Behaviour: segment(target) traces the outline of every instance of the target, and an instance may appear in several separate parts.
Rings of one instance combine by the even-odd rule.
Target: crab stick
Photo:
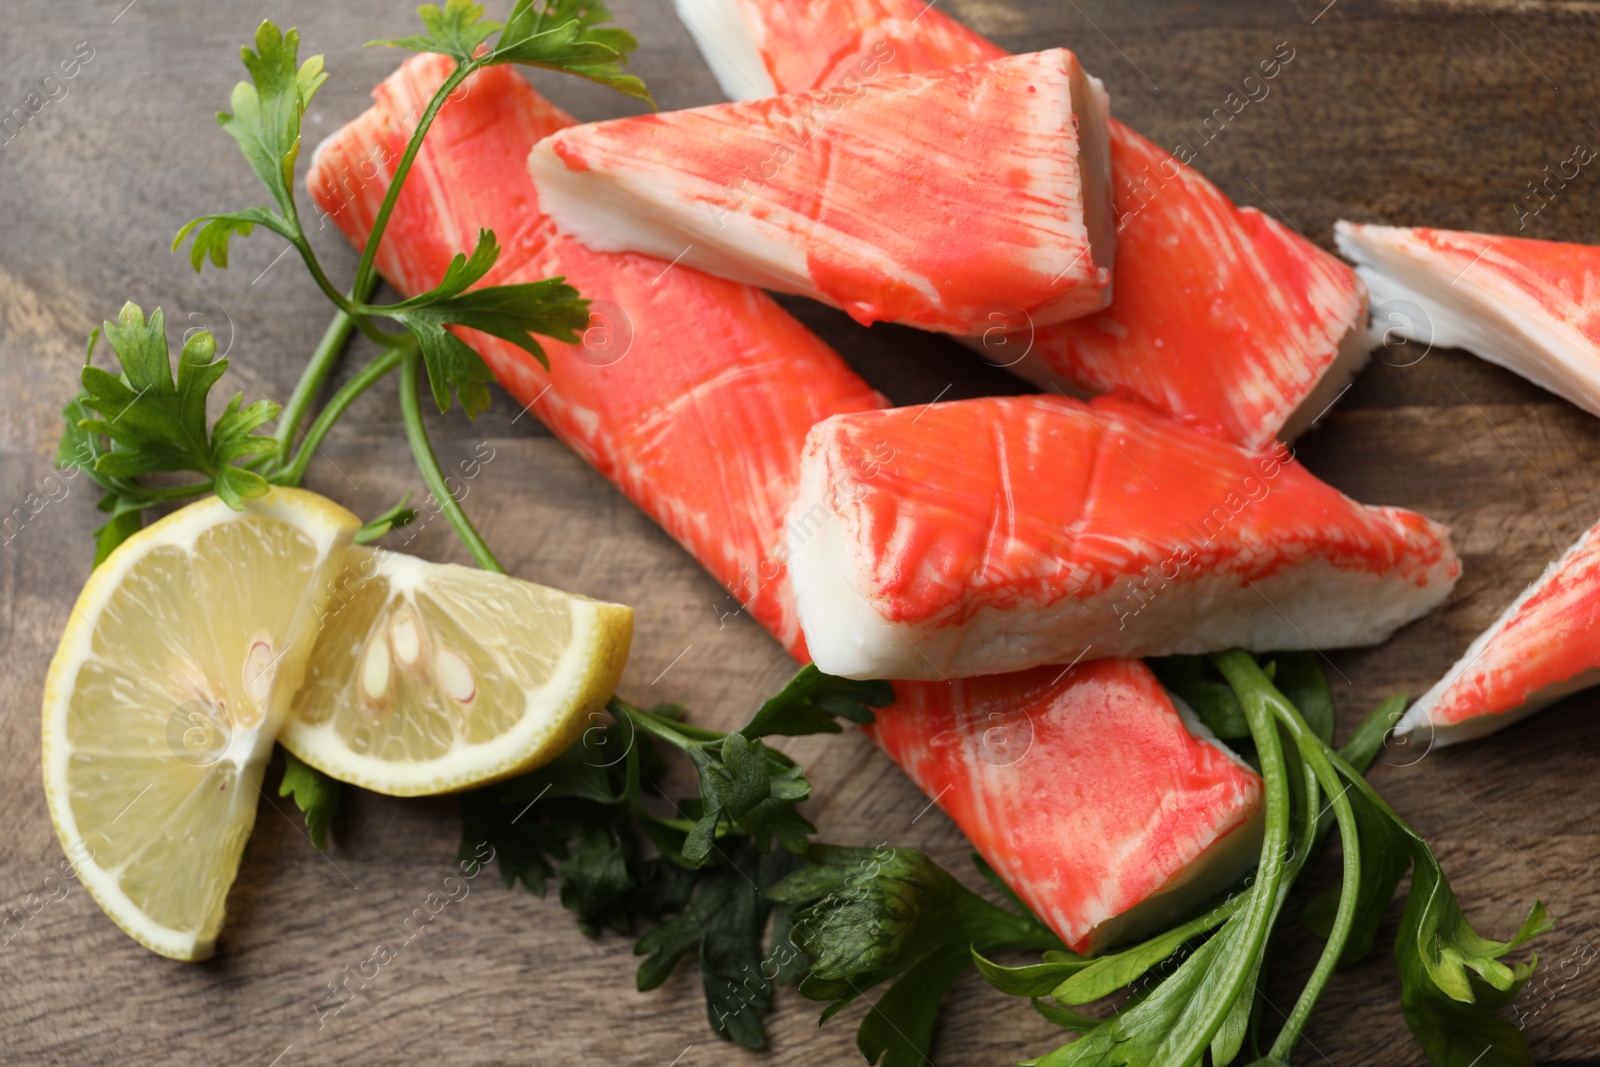
[[[548,343],[550,371],[509,342],[466,331],[506,391],[665,528],[800,660],[806,658],[788,582],[784,525],[797,491],[800,452],[809,426],[829,416],[886,404],[828,348],[757,290],[636,254],[596,253],[556,231],[544,214],[524,163],[535,142],[572,123],[508,67],[479,71],[440,112],[404,188],[376,259],[380,269],[403,293],[416,294],[439,282],[453,254],[472,248],[479,226],[493,227],[505,249],[489,284],[563,275],[596,305],[590,345]],[[1191,733],[1141,662],[1123,662],[1117,675],[1051,670],[963,683],[903,684],[875,727],[885,749],[953,818],[983,854],[1072,946],[1087,948],[1134,933],[1242,874],[1260,841],[1260,782],[1201,732]],[[307,179],[313,200],[357,245],[363,245],[416,116],[452,69],[448,58],[424,54],[411,59],[376,90],[375,105],[320,146]],[[1013,815],[1042,790],[1057,789],[1063,766],[1072,767],[1071,794],[1102,807],[1068,821],[1051,837],[1037,823],[1026,835]],[[996,713],[1036,733],[1028,755],[998,775],[984,729]],[[1127,732],[1115,760],[1095,760],[1068,746],[1078,727],[1113,711]],[[910,758],[923,745],[940,750],[941,761]],[[958,723],[965,739],[957,745],[942,734]]]
[[[789,536],[790,574],[809,650],[820,669],[846,677],[916,679],[965,677],[1098,656],[1147,656],[1244,648],[1261,651],[1372,645],[1443,601],[1461,573],[1446,528],[1410,511],[1359,504],[1318,480],[1287,455],[1286,445],[1257,453],[1195,431],[1122,397],[1102,397],[1088,403],[1047,395],[980,399],[835,416],[814,427],[808,436]]]
[[[845,91],[830,89],[582,125],[560,131],[538,144],[529,160],[541,204],[558,226],[596,250],[644,252],[749,284],[811,296],[845,310],[865,325],[884,320],[956,334],[982,333],[995,307],[1016,306],[1041,325],[1100,310],[1108,301],[1114,243],[1106,137],[1107,99],[1101,84],[1085,75],[1072,53],[1060,49],[925,73],[893,76]]]
[[[1463,348],[1508,369],[1593,414],[1600,415],[1600,247],[1427,228],[1401,228],[1340,221],[1334,230],[1341,252],[1354,261],[1372,293],[1375,306],[1397,301],[1410,303],[1422,314],[1398,315],[1377,324],[1411,340],[1435,346]]]
[[[1600,683],[1600,526],[1595,526],[1554,562],[1474,641],[1441,680],[1409,709],[1397,727],[1397,734],[1419,731],[1439,746],[1476,738],[1501,729],[1570,694]]]
[[[1190,164],[1192,149],[1169,153],[1112,118],[1108,125],[1117,245],[1110,307],[1052,326],[1031,320],[1020,306],[990,308],[990,323],[974,341],[984,358],[1043,387],[1079,397],[1121,390],[1182,421],[1253,448],[1296,437],[1326,411],[1368,359],[1366,290],[1349,266],[1255,209],[1237,207]],[[849,90],[875,78],[990,60],[1007,53],[922,0],[676,0],[678,12],[727,95],[736,101],[837,86]]]

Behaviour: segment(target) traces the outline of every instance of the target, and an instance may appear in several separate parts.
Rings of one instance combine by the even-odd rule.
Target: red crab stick
[[[1517,598],[1495,622],[1477,638],[1440,682],[1414,704],[1396,729],[1401,735],[1418,729],[1439,746],[1483,736],[1504,727],[1572,693],[1600,683],[1600,525],[1591,529]]]
[[[1007,883],[1076,951],[1089,952],[1176,920],[1254,863],[1259,846],[1259,781],[1222,747],[1197,742],[1183,727],[1171,700],[1141,660],[1105,659],[1062,670],[1058,667],[937,684],[896,683],[897,703],[878,715],[874,740],[956,823]],[[1219,840],[1214,827],[1218,812],[1251,813]],[[1173,856],[1205,856],[1174,875]]]
[[[996,306],[1018,307],[1041,325],[1100,310],[1108,302],[1114,241],[1106,141],[1107,102],[1099,83],[1085,75],[1072,53],[1060,49],[924,73],[888,77],[845,92],[831,89],[608,121],[561,130],[540,144],[529,159],[541,204],[560,228],[599,250],[644,252],[746,283],[807,295],[844,309],[864,324],[884,320],[957,334],[983,333]]]
[[[1094,657],[1208,652],[1239,646],[1258,651],[1372,645],[1445,599],[1461,570],[1445,527],[1403,509],[1364,507],[1321,482],[1283,453],[1250,451],[1184,427],[1135,402],[1107,395],[1088,403],[1047,395],[982,399],[836,416],[814,427],[808,436],[790,534],[790,573],[809,649],[819,668],[846,677],[916,679],[962,677]]]
[[[551,341],[551,371],[486,335],[467,334],[504,388],[653,518],[729,588],[736,588],[751,615],[800,657],[805,650],[782,568],[782,511],[792,499],[798,443],[813,423],[832,414],[882,407],[887,401],[842,365],[836,353],[760,291],[640,255],[595,253],[556,232],[537,204],[526,166],[527,152],[539,139],[574,122],[505,68],[476,75],[465,98],[447,106],[429,133],[380,248],[378,268],[408,296],[436,285],[452,255],[472,246],[478,227],[494,228],[504,249],[485,285],[562,275],[586,297],[601,299],[584,346],[567,349]],[[320,146],[307,179],[310,193],[354,243],[363,244],[411,129],[401,121],[408,108],[423,106],[450,69],[448,59],[412,59],[376,91],[377,106]]]
[[[799,456],[808,426],[832,414],[877,407],[885,403],[830,350],[758,291],[638,255],[596,253],[557,233],[541,211],[524,163],[533,144],[572,120],[536,95],[512,69],[498,66],[479,73],[442,109],[408,179],[378,256],[379,269],[404,293],[415,294],[438,282],[453,254],[471,248],[480,225],[495,229],[505,250],[491,283],[565,275],[611,319],[607,343],[588,348],[549,343],[549,373],[515,346],[481,334],[467,334],[508,392],[664,526],[798,658],[806,658],[790,598],[782,524],[795,495]],[[1082,676],[1057,670],[960,684],[899,685],[897,703],[880,713],[878,731],[933,741],[954,722],[966,724],[966,746],[947,745],[948,763],[908,765],[913,780],[953,814],[980,852],[1053,922],[1067,943],[1087,949],[1149,899],[1175,907],[1240,874],[1259,840],[1259,781],[1212,743],[1189,733],[1142,663],[1122,664],[1126,684],[1085,686]],[[307,181],[314,200],[358,246],[363,243],[415,117],[451,69],[448,58],[415,56],[376,90],[374,106],[319,147]],[[1084,802],[1104,805],[1093,818],[1078,819],[1082,838],[1058,837],[1050,855],[1023,856],[1018,841],[1045,841],[1042,824],[1019,839],[1020,825],[995,813],[1022,811],[1028,798],[1058,786],[1057,739],[1113,707],[1132,726],[1118,760],[1067,759]],[[938,776],[983,758],[981,730],[996,713],[1038,729],[1033,751],[1008,777],[987,776],[980,767],[955,783]]]
[[[1410,302],[1418,313],[1396,315],[1383,325],[1410,339],[1437,346],[1465,348],[1520,375],[1593,414],[1600,415],[1600,247],[1427,228],[1403,228],[1340,222],[1335,226],[1339,249],[1356,262],[1377,303]]]
[[[1046,388],[1081,396],[1123,390],[1178,419],[1254,448],[1299,435],[1335,400],[1367,359],[1365,288],[1348,266],[1254,209],[1238,207],[1193,168],[1112,118],[1108,125],[1117,238],[1112,304],[1102,311],[1053,326],[1036,325],[999,343],[999,328],[1025,325],[1020,309],[996,309],[984,341],[985,357]],[[851,89],[872,78],[978,62],[1007,54],[922,0],[675,0],[681,17],[728,96],[740,100],[829,87]]]

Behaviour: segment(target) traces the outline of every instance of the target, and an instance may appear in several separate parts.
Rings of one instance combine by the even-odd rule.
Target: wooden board
[[[81,891],[49,880],[61,858],[39,787],[38,709],[45,667],[90,564],[95,499],[85,482],[52,482],[51,459],[88,330],[129,298],[217,332],[245,396],[284,398],[328,315],[324,300],[271,236],[237,242],[232,269],[197,278],[167,244],[189,216],[260,202],[254,181],[212,118],[241,72],[233,58],[261,17],[297,24],[332,73],[307,122],[311,143],[353,116],[399,57],[360,42],[411,31],[408,4],[362,0],[206,4],[185,0],[12,0],[0,25],[0,117],[83,41],[93,56],[18,133],[0,133],[0,511],[49,500],[0,551],[0,907],[57,897],[0,935],[0,1064],[609,1063],[682,1066],[853,1062],[854,1011],[818,1032],[814,1006],[785,991],[771,1023],[774,1051],[760,1058],[711,1037],[688,971],[651,994],[636,994],[625,942],[583,939],[559,905],[479,879],[337,1016],[320,1022],[314,1005],[440,884],[452,865],[459,823],[452,800],[399,801],[351,791],[327,856],[314,853],[281,802],[264,802],[218,958],[199,967],[157,960],[119,932]],[[1197,128],[1282,41],[1295,51],[1266,98],[1247,105],[1194,161],[1226,190],[1327,244],[1335,217],[1516,232],[1530,183],[1600,136],[1594,3],[1442,3],[945,0],[944,7],[1012,49],[1070,45],[1108,82],[1119,116],[1166,145],[1197,141]],[[1424,690],[1516,592],[1600,514],[1600,423],[1518,379],[1459,352],[1406,349],[1378,358],[1299,451],[1311,469],[1361,500],[1414,507],[1452,525],[1467,573],[1449,603],[1380,649],[1334,654],[1332,678],[1344,728],[1389,692]],[[1373,777],[1386,796],[1432,840],[1469,912],[1486,932],[1509,933],[1532,898],[1543,898],[1559,925],[1542,943],[1544,985],[1518,1002],[1528,1038],[1542,1062],[1600,1062],[1600,979],[1595,976],[1600,834],[1600,695],[1590,692],[1489,741],[1426,756],[1391,750]],[[678,699],[708,724],[732,726],[792,670],[782,652],[746,619],[718,620],[731,602],[679,549],[587,467],[502,397],[475,425],[457,415],[433,420],[441,452],[458,459],[486,440],[495,452],[464,502],[514,574],[637,605],[639,630],[623,690],[632,700]],[[859,734],[794,743],[818,788],[810,813],[829,840],[918,846],[967,876],[961,837]],[[949,342],[888,327],[864,331],[837,314],[799,302],[790,305],[898,403],[1020,389]],[[1300,1062],[1421,1064],[1398,1012],[1392,962],[1384,956],[1336,977],[1301,1046]],[[308,483],[369,515],[420,485],[402,440],[392,393],[367,394],[329,439]],[[1002,1063],[1051,1049],[1059,1034],[1028,1010],[967,980],[940,1032],[939,1065]],[[644,43],[636,65],[666,109],[718,100],[715,86],[664,0],[617,0],[614,8]],[[1600,172],[1590,166],[1525,223],[1530,236],[1600,241]],[[566,78],[536,81],[584,119],[621,113],[621,100]],[[1284,1009],[1308,963],[1306,948],[1285,947],[1265,988]],[[418,542],[430,559],[466,558],[442,521]],[[317,235],[337,278],[347,277],[355,257],[334,234]]]

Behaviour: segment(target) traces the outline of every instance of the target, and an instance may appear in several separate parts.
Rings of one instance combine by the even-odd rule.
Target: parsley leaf
[[[623,28],[605,25],[613,17],[602,0],[517,0],[491,58],[495,62],[509,62],[564,71],[609,87],[654,106],[650,94],[640,78],[622,73],[622,67],[638,45],[634,36]]]
[[[768,701],[742,730],[727,735],[695,733],[667,720],[613,700],[613,708],[628,716],[638,727],[682,750],[699,772],[700,797],[680,808],[692,823],[681,844],[679,858],[690,868],[707,864],[725,831],[749,835],[759,851],[767,852],[775,838],[789,852],[802,853],[815,829],[795,807],[809,795],[810,785],[799,766],[786,755],[765,745],[759,738],[776,734],[797,735],[830,731],[825,717],[840,715],[862,724],[871,722],[873,706],[886,706],[893,698],[892,689],[882,682],[854,681],[823,675],[811,666],[803,667],[779,695]]]
[[[105,492],[97,506],[111,515],[108,521],[92,532],[96,540],[95,567],[103,562],[120,543],[142,528],[141,509],[146,503],[135,482],[101,473],[97,468],[98,460],[113,449],[108,438],[84,429],[82,424],[94,421],[91,412],[83,405],[84,395],[81,391],[62,410],[65,424],[57,452],[56,465],[62,468],[75,468],[84,473]],[[97,326],[91,336],[90,353],[101,330]]]
[[[779,693],[762,705],[750,722],[739,731],[749,740],[772,734],[796,736],[820,733],[839,733],[842,729],[838,719],[846,719],[859,725],[870,725],[873,720],[872,709],[888,706],[894,699],[892,685],[882,681],[856,682],[825,674],[811,664],[801,669]]]
[[[789,975],[805,963],[786,909],[763,893],[797,868],[812,828],[795,807],[810,791],[799,765],[749,734],[815,733],[824,729],[818,708],[825,704],[859,721],[893,697],[883,684],[849,682],[806,669],[753,717],[744,731],[726,734],[681,722],[682,709],[668,704],[642,709],[613,698],[610,722],[598,717],[579,743],[533,773],[462,795],[462,858],[481,857],[491,848],[508,888],[518,882],[541,896],[552,878],[559,883],[561,902],[591,937],[609,929],[626,935],[643,919],[659,922],[636,942],[639,990],[656,989],[690,954],[697,958],[710,1026],[718,1035],[750,1048],[765,1048],[767,1037],[762,1017],[771,1007],[773,978]],[[703,795],[674,802],[671,817],[653,813],[664,801],[665,753],[675,749],[698,770]],[[773,837],[787,848],[772,850]]]
[[[299,32],[291,28],[286,34],[268,20],[256,29],[255,48],[241,47],[241,57],[251,80],[237,82],[231,95],[232,112],[218,113],[218,122],[237,143],[249,166],[270,194],[278,208],[254,207],[237,212],[205,215],[188,222],[178,232],[171,246],[175,251],[192,232],[194,240],[190,253],[191,264],[198,273],[208,257],[216,267],[227,268],[229,243],[233,235],[248,236],[258,224],[299,245],[302,240],[294,198],[294,172],[301,144],[301,122],[307,106],[326,78],[323,56],[315,55],[298,64]]]
[[[728,847],[724,862],[697,876],[683,910],[640,937],[634,952],[646,956],[637,973],[637,989],[645,991],[661,986],[685,954],[695,951],[699,960],[711,1029],[747,1048],[763,1049],[768,1041],[761,1018],[772,1006],[772,987],[765,970],[768,955],[762,949],[771,905],[759,890],[795,865],[783,852],[762,856],[745,840]]]
[[[1229,741],[1249,739],[1250,731],[1243,709],[1231,687],[1215,678],[1204,657],[1196,655],[1176,655],[1149,662],[1164,686],[1183,701],[1219,739]]]
[[[236,461],[274,450],[274,440],[253,432],[277,415],[277,405],[265,400],[242,407],[242,397],[236,394],[208,430],[206,412],[208,393],[226,370],[229,362],[215,357],[215,341],[208,332],[197,332],[183,345],[174,382],[161,310],[154,311],[147,322],[140,308],[130,302],[123,307],[117,323],[105,322],[103,332],[116,353],[122,373],[117,375],[90,365],[81,372],[82,392],[68,409],[68,418],[81,409],[100,415],[78,420],[70,443],[79,450],[98,436],[112,443],[106,450],[88,449],[93,455],[92,473],[117,499],[111,508],[115,519],[129,507],[146,506],[154,497],[135,483],[139,475],[155,472],[192,471],[208,477],[211,489],[234,508],[242,507],[243,500],[266,493],[268,482]]]
[[[238,144],[249,165],[273,197],[284,217],[294,218],[294,171],[301,142],[301,119],[312,98],[327,78],[322,57],[316,54],[297,66],[299,32],[294,28],[283,34],[274,23],[265,20],[258,28],[255,40],[256,50],[241,47],[241,58],[252,80],[237,83],[231,96],[232,113],[218,113],[218,122]]]
[[[613,17],[601,0],[516,0],[505,24],[482,18],[486,9],[470,0],[448,0],[443,10],[430,3],[419,9],[426,33],[370,42],[422,52],[435,52],[451,56],[459,64],[484,66],[512,63],[563,71],[601,84],[653,105],[650,95],[642,80],[621,71],[638,42],[631,33],[619,27],[607,25]],[[498,32],[500,37],[491,45],[488,39]]]
[[[766,851],[775,835],[787,851],[802,852],[815,829],[793,806],[807,797],[811,789],[800,767],[759,740],[750,740],[740,733],[730,734],[718,742],[696,742],[684,748],[700,774],[701,814],[683,844],[682,859],[691,867],[701,866],[709,860],[724,821],[752,836],[761,850]]]
[[[352,538],[356,544],[369,544],[379,540],[390,532],[408,525],[416,520],[418,512],[407,505],[412,493],[408,490],[399,503],[365,523]]]
[[[242,237],[248,236],[259,224],[291,240],[295,237],[292,227],[278,214],[267,208],[256,207],[233,213],[201,216],[188,222],[179,230],[172,243],[172,248],[175,252],[193,231],[195,237],[190,250],[190,262],[196,273],[200,272],[207,257],[217,268],[226,268],[228,264],[229,242],[235,234]]]
[[[1469,928],[1446,881],[1429,853],[1426,861],[1418,854],[1412,890],[1395,949],[1400,968],[1402,1009],[1408,1024],[1427,1055],[1436,1064],[1480,1064],[1486,1067],[1520,1067],[1534,1063],[1519,1027],[1497,1013],[1512,1003],[1533,972],[1537,959],[1507,967],[1499,959],[1549,927],[1542,904],[1536,904],[1518,932],[1506,943],[1481,938]]]
[[[448,410],[452,389],[471,418],[489,404],[487,384],[493,378],[479,354],[444,327],[450,325],[465,326],[516,344],[548,368],[548,357],[532,335],[538,333],[575,345],[589,322],[588,302],[560,277],[468,291],[468,287],[482,279],[498,260],[500,250],[493,232],[481,229],[472,256],[455,255],[438,287],[410,299],[366,309],[396,319],[417,335],[435,400],[441,411]]]
[[[96,551],[92,567],[99,567],[121,543],[142,529],[142,517],[138,509],[118,511],[104,524],[92,532],[96,540]],[[102,506],[106,500],[111,498],[102,498]]]
[[[427,32],[399,38],[373,41],[368,45],[381,44],[421,52],[437,52],[453,57],[460,65],[471,62],[480,45],[489,37],[503,28],[502,23],[484,19],[485,8],[469,0],[448,0],[443,10],[433,4],[424,4],[417,11]]]
[[[1426,843],[1396,817],[1393,821],[1409,839],[1413,868],[1412,882],[1395,947],[1401,982],[1401,1004],[1407,1023],[1428,1056],[1437,1064],[1479,1063],[1482,1067],[1520,1067],[1534,1063],[1519,1027],[1497,1014],[1510,1004],[1533,973],[1537,960],[1508,966],[1500,960],[1533,937],[1550,929],[1543,903],[1536,902],[1519,930],[1505,943],[1482,938],[1470,927],[1433,853]]]
[[[464,411],[473,419],[490,404],[489,384],[494,378],[478,353],[441,325],[422,318],[413,320],[402,312],[395,315],[415,336],[421,350],[433,396],[440,412],[450,409],[452,391],[460,400]]]
[[[316,849],[323,850],[327,847],[328,832],[340,803],[340,783],[302,761],[284,747],[283,752],[285,766],[278,792],[279,797],[292,796],[295,803],[304,814],[309,840]]]
[[[869,1063],[893,1067],[920,1067],[928,1058],[939,1004],[956,980],[973,964],[973,953],[1019,948],[1062,949],[1059,939],[1030,914],[1009,911],[978,897],[920,851],[882,846],[872,849],[816,845],[806,852],[807,865],[769,891],[770,898],[795,909],[789,938],[810,960],[809,973],[800,981],[799,992],[808,998],[830,1002],[821,1016],[824,1022],[876,984],[891,983],[866,1016],[857,1032],[857,1046]]]

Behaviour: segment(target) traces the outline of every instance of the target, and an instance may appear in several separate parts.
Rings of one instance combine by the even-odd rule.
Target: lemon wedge
[[[321,630],[280,741],[301,760],[339,780],[390,795],[407,796],[458,791],[525,772],[555,757],[578,737],[615,690],[627,658],[632,632],[632,609],[563,592],[499,574],[448,564],[436,564],[383,549],[350,548],[326,607]]]
[[[324,599],[359,521],[346,510],[310,492],[278,487],[236,512],[215,497],[189,505],[129,538],[93,572],[75,605],[47,676],[43,705],[43,772],[47,803],[59,837],[82,882],[107,914],[133,937],[160,955],[187,960],[208,958],[223,921],[225,902],[255,818],[263,771],[315,643]]]

